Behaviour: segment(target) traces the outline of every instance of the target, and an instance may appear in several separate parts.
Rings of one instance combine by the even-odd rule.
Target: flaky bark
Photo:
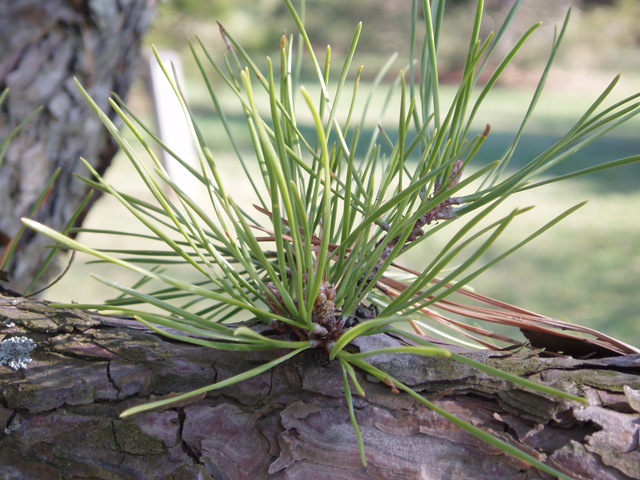
[[[35,109],[42,106],[43,110],[13,139],[0,171],[0,246],[13,237],[21,226],[20,218],[27,215],[55,170],[60,167],[62,171],[46,204],[41,207],[36,218],[58,230],[63,228],[88,190],[87,186],[73,177],[73,173],[88,174],[79,157],[85,158],[100,174],[105,171],[116,151],[116,145],[74,85],[74,76],[80,81],[101,108],[114,117],[107,100],[112,91],[125,98],[136,71],[142,37],[149,26],[156,0],[22,0],[0,2],[0,91],[9,86],[11,92],[0,110],[0,142]],[[22,292],[30,282],[46,254],[41,248],[51,241],[28,232],[23,236],[13,262],[7,267],[13,282],[8,287]]]
[[[0,426],[0,471],[10,478],[198,479],[446,479],[501,480],[550,478],[473,437],[417,402],[361,375],[367,397],[353,396],[366,448],[368,467],[362,467],[344,396],[342,375],[336,362],[329,363],[321,350],[299,355],[271,371],[179,406],[122,419],[117,415],[126,408],[159,397],[198,388],[237,374],[274,358],[274,352],[243,353],[223,352],[166,340],[127,318],[109,318],[81,311],[58,310],[40,302],[0,297],[0,318],[9,326],[0,329],[0,337],[27,336],[38,344],[26,369],[16,371],[0,365]],[[638,428],[640,421],[640,355],[592,360],[540,357],[530,352],[513,353],[481,351],[469,355],[483,362],[589,398],[589,408],[525,390],[443,358],[390,355],[372,357],[370,361],[427,396],[445,409],[579,479],[640,479]],[[361,350],[398,343],[394,337],[381,335],[357,342]]]

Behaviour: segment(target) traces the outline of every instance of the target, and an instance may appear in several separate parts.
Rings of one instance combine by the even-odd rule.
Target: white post
[[[149,55],[149,66],[156,116],[160,139],[181,159],[189,165],[197,169],[199,168],[193,138],[187,120],[177,97],[154,55]],[[197,184],[196,180],[186,169],[167,152],[163,151],[163,161],[169,175],[184,192],[192,193]],[[170,50],[159,50],[158,52],[164,66],[175,83],[174,70],[177,77],[177,83],[180,87],[182,94],[186,96],[184,78],[181,58],[177,52]]]

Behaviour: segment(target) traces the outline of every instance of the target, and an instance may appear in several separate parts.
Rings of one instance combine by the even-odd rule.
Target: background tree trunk
[[[368,467],[362,467],[343,392],[343,379],[338,366],[319,351],[297,356],[275,369],[241,383],[173,407],[120,419],[117,415],[126,408],[156,398],[198,388],[232,376],[274,358],[274,352],[243,353],[223,352],[167,340],[127,318],[103,317],[85,312],[55,309],[42,302],[0,297],[0,337],[27,336],[38,344],[26,369],[0,368],[0,477],[43,480],[66,478],[137,479],[414,479],[503,480],[551,478],[476,439],[404,394],[393,394],[387,386],[360,376],[367,397],[353,396],[357,418],[365,441]],[[579,479],[640,479],[638,436],[640,421],[640,355],[590,360],[543,358],[526,351],[513,353],[481,351],[468,354],[481,361],[590,398],[587,408],[516,387],[444,358],[390,355],[371,357],[371,361],[435,401],[437,405]],[[391,336],[380,335],[359,341],[358,348],[365,350],[399,342]]]
[[[35,218],[57,229],[63,228],[88,190],[84,184],[73,178],[73,173],[87,173],[79,158],[84,157],[100,174],[107,168],[117,149],[115,143],[79,93],[73,81],[74,76],[80,81],[100,107],[114,117],[107,100],[112,91],[125,98],[136,72],[142,38],[150,24],[156,0],[23,0],[0,2],[0,89],[10,87],[10,93],[0,112],[0,141],[39,106],[45,107],[12,142],[0,170],[0,240],[5,244],[21,227],[20,217],[26,216],[57,167],[63,169],[46,203]],[[9,287],[21,292],[30,282],[46,254],[41,248],[51,241],[28,231],[21,240],[12,262],[7,269],[13,281]]]

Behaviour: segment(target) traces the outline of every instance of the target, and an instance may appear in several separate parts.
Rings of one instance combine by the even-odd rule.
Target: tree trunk
[[[107,99],[113,91],[125,99],[134,77],[139,56],[141,39],[149,26],[156,0],[22,0],[0,2],[0,89],[10,87],[10,92],[0,111],[0,142],[35,109],[43,105],[43,110],[13,140],[0,170],[0,245],[5,245],[21,226],[20,218],[27,215],[55,170],[60,167],[62,172],[46,202],[39,210],[36,218],[58,230],[63,229],[89,188],[73,177],[73,173],[88,174],[79,157],[85,158],[100,174],[107,168],[117,149],[116,144],[74,86],[74,77],[80,81],[100,107],[114,117]],[[22,237],[16,253],[7,269],[13,281],[9,288],[22,292],[27,287],[46,254],[41,248],[51,241],[28,232]]]
[[[342,373],[320,350],[302,354],[268,372],[174,407],[121,419],[117,415],[126,408],[167,395],[199,388],[238,374],[274,358],[275,352],[239,353],[217,351],[169,340],[126,318],[105,317],[83,311],[60,310],[41,302],[0,297],[0,319],[7,325],[0,329],[0,338],[27,336],[38,344],[25,368],[14,370],[5,365],[0,370],[0,477],[41,480],[68,478],[131,479],[467,479],[480,480],[549,479],[546,475],[478,440],[404,394],[395,394],[386,386],[360,375],[367,397],[353,396],[356,414],[365,442],[368,467],[362,467],[344,396]],[[640,421],[640,355],[580,361],[568,357],[542,358],[531,352],[479,352],[465,354],[505,370],[588,397],[589,408],[520,388],[444,358],[391,355],[372,357],[370,361],[431,399],[442,408],[541,459],[578,479],[640,479],[638,428]],[[365,350],[399,342],[389,335],[380,335],[357,342],[358,349]]]

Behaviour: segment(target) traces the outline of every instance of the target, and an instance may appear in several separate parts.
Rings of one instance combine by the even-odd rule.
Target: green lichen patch
[[[633,389],[640,389],[640,379],[634,375],[610,370],[596,369],[583,369],[578,371],[550,370],[543,373],[541,377],[545,382],[555,384],[569,381],[579,386],[583,385],[614,392],[624,392],[624,384]]]
[[[117,445],[122,452],[134,455],[160,455],[166,452],[166,448],[162,440],[153,437],[147,434],[132,420],[117,420],[113,422],[114,426],[114,432]]]

